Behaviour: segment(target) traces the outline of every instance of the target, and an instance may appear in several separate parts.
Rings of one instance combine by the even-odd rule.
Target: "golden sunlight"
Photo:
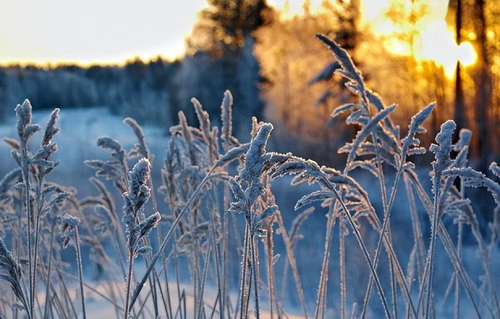
[[[428,61],[433,61],[439,66],[443,66],[445,73],[448,77],[453,77],[457,62],[458,60],[465,67],[475,64],[477,57],[476,53],[471,43],[467,41],[463,42],[459,45],[455,42],[453,31],[449,30],[444,20],[436,20],[429,23],[426,30],[417,35],[414,54],[417,60]]]
[[[310,13],[317,13],[323,11],[322,3],[325,1],[321,0],[310,0],[306,1],[302,0],[268,0],[267,2],[273,7],[279,9],[281,18],[286,19],[290,19],[294,17],[292,16],[298,15],[302,15],[304,12],[304,7],[308,5]]]
[[[361,25],[370,30],[384,45],[387,50],[396,55],[412,57],[418,62],[425,62],[432,61],[439,67],[443,67],[446,77],[453,78],[458,60],[464,68],[473,65],[478,58],[474,48],[470,42],[464,41],[458,45],[455,40],[454,31],[451,27],[447,25],[445,19],[448,7],[448,0],[421,0],[417,4],[410,1],[392,0],[360,0],[361,8]],[[304,3],[309,4],[309,13],[320,13],[323,9],[321,0],[310,0],[305,2],[301,0],[288,1],[284,0],[269,0],[270,4],[281,9],[281,18],[288,19],[303,13]],[[470,34],[466,37],[473,42],[476,34]]]
[[[401,56],[413,56],[417,61],[434,61],[437,66],[443,67],[446,75],[452,79],[458,61],[465,67],[473,65],[476,61],[477,55],[471,43],[467,41],[457,44],[455,40],[454,31],[446,23],[445,18],[448,4],[448,0],[433,0],[421,1],[417,4],[408,1],[386,0],[362,0],[363,23],[368,28],[383,42],[388,51]],[[468,39],[475,40],[470,35]]]

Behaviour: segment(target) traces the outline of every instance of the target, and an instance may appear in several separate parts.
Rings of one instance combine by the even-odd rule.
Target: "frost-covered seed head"
[[[129,193],[136,196],[142,191],[143,193],[144,189],[142,186],[146,185],[147,181],[149,180],[151,171],[151,167],[150,163],[148,159],[143,158],[139,162],[135,164],[133,168],[129,174]]]
[[[139,124],[133,119],[129,117],[125,118],[123,122],[132,128],[138,140],[138,144],[135,144],[135,146],[129,153],[130,158],[133,158],[140,155],[147,159],[151,158],[150,152],[146,142],[143,130]]]
[[[23,134],[27,126],[31,124],[32,118],[32,107],[29,100],[26,99],[22,104],[18,104],[15,109],[16,114],[17,118],[17,123],[16,127],[20,138]]]
[[[57,126],[57,122],[59,118],[60,109],[56,108],[51,114],[49,121],[47,124],[45,131],[44,136],[42,140],[42,145],[47,145],[52,142],[51,141],[54,136],[58,133],[60,129]]]
[[[227,89],[224,94],[224,98],[221,107],[222,135],[221,135],[223,140],[228,141],[232,135],[232,110],[233,98],[231,92]]]
[[[251,142],[250,146],[246,154],[245,160],[245,164],[244,168],[240,173],[240,177],[248,182],[258,181],[263,167],[263,162],[262,164],[261,158],[265,153],[268,140],[273,129],[272,124],[268,123],[263,123],[260,127],[255,137]]]
[[[72,240],[71,236],[72,237],[76,229],[81,222],[80,219],[67,213],[61,218],[60,227],[60,234],[62,239],[63,237],[63,249],[64,247],[65,249]]]
[[[132,230],[129,234],[130,238],[129,243],[131,249],[136,250],[139,243],[141,239],[149,233],[152,229],[156,227],[161,219],[161,215],[157,212],[156,213],[148,217],[138,224],[134,226]]]

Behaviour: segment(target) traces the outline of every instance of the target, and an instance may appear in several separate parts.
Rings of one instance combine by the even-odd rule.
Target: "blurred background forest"
[[[277,126],[273,148],[307,156],[326,164],[337,160],[336,150],[348,139],[352,138],[352,130],[340,120],[333,122],[329,116],[336,106],[350,101],[352,97],[335,71],[339,66],[330,53],[313,37],[317,33],[323,33],[334,39],[350,52],[365,78],[369,87],[380,94],[386,104],[398,103],[395,119],[401,124],[401,134],[405,133],[409,117],[432,101],[437,101],[438,106],[432,116],[429,129],[432,137],[438,132],[440,124],[448,118],[454,119],[459,128],[466,127],[473,130],[472,156],[476,166],[486,172],[485,165],[500,156],[500,145],[496,139],[499,133],[500,105],[500,2],[492,0],[399,0],[330,0],[316,6],[305,0],[301,12],[294,12],[286,5],[278,9],[264,0],[207,0],[208,6],[198,13],[197,20],[186,40],[186,54],[175,60],[158,57],[148,61],[137,58],[115,65],[43,64],[15,63],[3,64],[0,68],[0,121],[13,112],[14,106],[28,97],[36,109],[59,107],[63,109],[107,106],[115,115],[135,117],[139,123],[167,128],[178,121],[177,114],[181,109],[194,120],[190,99],[197,96],[213,119],[217,118],[223,93],[227,88],[234,94],[236,135],[241,137],[251,124],[251,116],[271,121]]]

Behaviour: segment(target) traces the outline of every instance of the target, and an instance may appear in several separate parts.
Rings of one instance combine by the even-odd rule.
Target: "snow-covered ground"
[[[116,139],[121,143],[125,149],[130,149],[136,142],[136,138],[131,128],[122,122],[124,118],[111,114],[105,106],[81,109],[61,109],[59,126],[61,130],[53,140],[58,143],[58,153],[53,157],[61,163],[49,178],[64,185],[76,187],[85,194],[93,189],[86,181],[94,172],[83,163],[84,160],[109,157],[110,152],[96,146],[97,138],[106,136]],[[165,134],[165,128],[155,127],[144,127],[145,136],[151,151],[155,156],[153,167],[159,171],[162,165],[169,137]],[[10,148],[4,143],[0,143],[0,174],[4,174],[16,165],[10,154]],[[0,124],[0,137],[6,137],[17,138],[15,113],[12,109],[12,116],[8,117],[6,122]],[[33,123],[40,124],[44,128],[50,116],[51,110],[33,110]],[[36,151],[42,134],[37,133],[30,145],[32,151]]]

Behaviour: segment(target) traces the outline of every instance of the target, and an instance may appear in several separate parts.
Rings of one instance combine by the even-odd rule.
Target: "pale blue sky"
[[[83,64],[96,63],[122,62],[137,55],[146,59],[160,54],[171,58],[181,55],[184,49],[184,38],[189,32],[199,10],[206,6],[205,0],[84,0],[0,0],[0,63],[16,61],[44,63],[50,61],[78,62]],[[301,0],[290,1],[292,8],[300,8]],[[281,7],[285,0],[274,0],[269,2]]]
[[[42,1],[16,0],[0,0],[0,62],[17,60],[41,62],[52,61],[76,61],[81,63],[122,61],[137,55],[145,58],[160,54],[170,57],[182,54],[184,46],[184,37],[189,31],[196,18],[196,12],[205,6],[204,0],[165,0],[161,1],[139,0],[46,0]]]

